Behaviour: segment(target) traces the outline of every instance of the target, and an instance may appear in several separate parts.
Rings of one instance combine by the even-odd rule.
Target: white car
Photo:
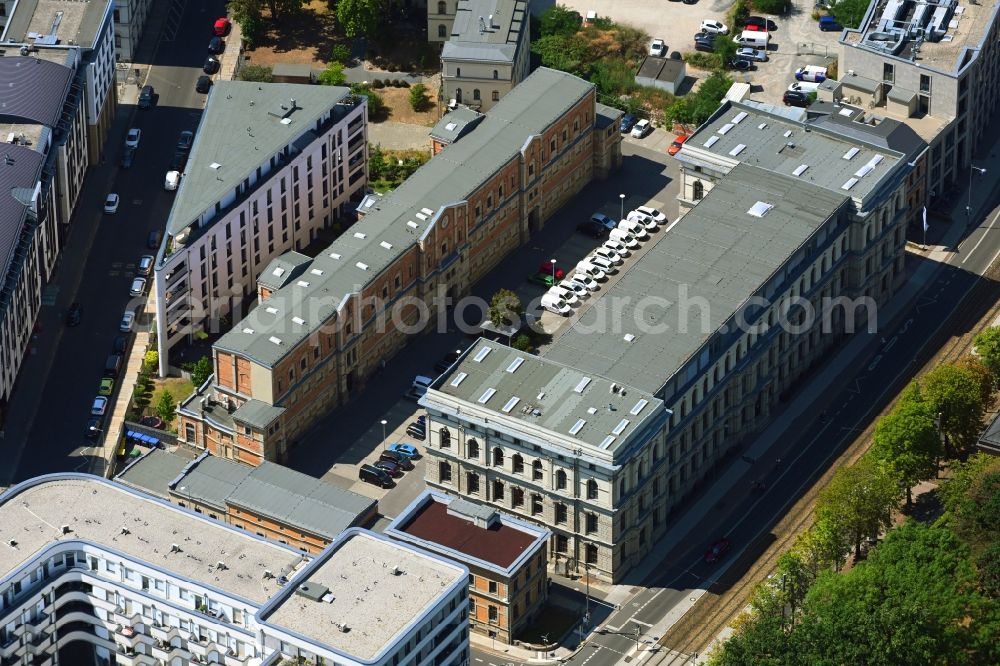
[[[639,241],[643,241],[649,238],[646,227],[646,223],[641,221],[640,217],[645,217],[633,212],[630,216],[620,221],[617,230],[625,233]],[[614,233],[610,237],[617,237]],[[655,223],[653,228],[655,229]]]
[[[173,191],[178,188],[180,179],[180,172],[175,170],[173,171],[168,171],[165,178],[164,189],[168,191]]]
[[[768,55],[766,50],[756,49],[748,47],[741,47],[736,50],[735,57],[746,59],[757,62],[764,62],[768,61]]]
[[[666,53],[666,43],[661,39],[657,38],[652,40],[649,49],[649,55],[656,57],[665,57]]]
[[[608,275],[613,274],[618,272],[616,264],[601,254],[596,253],[587,257],[587,262],[595,266]]]
[[[589,291],[585,286],[568,278],[559,283],[558,287],[573,293],[578,299],[582,300],[589,296]]]
[[[648,134],[652,130],[652,126],[649,120],[645,119],[640,119],[633,127],[631,131],[631,136],[635,138],[642,138]]]
[[[115,214],[118,208],[119,204],[119,197],[116,193],[108,194],[104,203],[104,212],[107,214]]]
[[[653,218],[637,211],[632,211],[626,218],[626,220],[622,221],[619,226],[632,232],[636,227],[640,227],[646,230],[656,230],[658,226]]]
[[[617,239],[607,239],[601,246],[613,251],[623,258],[629,256],[631,252],[625,243]]]
[[[618,252],[606,245],[602,245],[594,250],[594,254],[595,258],[602,258],[614,265],[619,265],[623,263],[624,259]]]
[[[142,296],[144,294],[146,287],[146,278],[138,277],[133,279],[130,289],[130,295],[134,297]]]
[[[141,137],[141,130],[137,128],[133,128],[128,131],[125,141],[126,146],[134,149],[138,147]]]
[[[563,287],[560,285],[556,285],[549,288],[548,293],[555,296],[571,307],[575,307],[580,304],[580,299],[573,290]]]
[[[107,397],[102,396],[98,396],[94,398],[91,409],[91,416],[103,416],[106,412],[108,401]]]
[[[581,261],[576,268],[577,273],[584,275],[594,281],[602,281],[607,278],[607,274],[602,267],[598,266],[592,262],[586,261]]]
[[[567,279],[570,282],[582,286],[589,292],[593,292],[599,290],[599,285],[595,279],[583,272],[577,272]]]
[[[563,316],[569,316],[572,312],[572,308],[556,295],[549,293],[542,296],[540,303],[541,307],[550,312]]]
[[[135,312],[130,310],[124,313],[121,320],[119,328],[120,332],[124,332],[127,333],[132,331],[135,320]]]
[[[798,91],[806,93],[817,91],[821,83],[811,82],[798,82],[798,81],[791,84],[788,88],[789,91]]]
[[[665,214],[654,208],[646,206],[640,206],[634,211],[648,216],[654,220],[656,224],[665,224],[667,219]]]
[[[701,21],[700,28],[701,32],[715,34],[727,35],[729,32],[729,28],[723,23],[717,20],[711,19],[706,19]]]
[[[636,236],[632,234],[630,230],[620,227],[618,227],[610,233],[610,240],[614,241],[624,246],[627,250],[631,251],[640,248],[640,243]],[[642,230],[643,235],[646,236],[645,230]]]

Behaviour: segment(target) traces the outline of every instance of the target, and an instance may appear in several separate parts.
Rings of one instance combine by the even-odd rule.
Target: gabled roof
[[[430,136],[447,143],[453,143],[476,127],[485,116],[476,111],[464,106],[459,106],[445,115],[431,128]]]
[[[281,255],[273,259],[258,276],[257,282],[258,286],[263,286],[273,290],[281,288],[302,274],[311,260],[309,257],[298,252],[292,251]]]

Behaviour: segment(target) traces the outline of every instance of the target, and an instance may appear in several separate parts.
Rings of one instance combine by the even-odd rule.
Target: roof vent
[[[306,321],[302,318],[297,316],[292,318],[292,322],[298,325],[304,325]]]
[[[612,394],[616,394],[620,391],[620,386],[616,383],[612,383],[610,386],[610,391]]]
[[[360,239],[365,239],[367,235],[361,232],[356,232],[353,234],[355,238]]]
[[[297,286],[304,288],[308,288],[310,284],[308,281],[301,280],[297,282]]]
[[[67,524],[63,524],[62,526],[61,524],[61,530],[62,534],[68,534],[72,532],[72,530],[71,526]]]
[[[402,569],[398,566],[394,566],[392,569],[392,575],[396,576],[400,576],[404,573]]]
[[[225,570],[228,568],[223,561],[217,561],[216,565],[216,569],[219,570]]]
[[[7,544],[10,548],[15,549],[17,548],[18,543],[17,541],[13,539],[9,539],[7,543]]]
[[[122,535],[126,535],[130,534],[130,530],[126,527],[122,527],[120,530],[120,534]],[[66,533],[65,530],[64,533]]]
[[[173,553],[177,553],[181,552],[181,548],[178,544],[174,543],[172,543],[170,547],[170,552]]]
[[[369,267],[368,265],[362,262],[356,262],[356,267],[364,271],[367,271]]]
[[[248,334],[252,334],[254,333],[254,329],[248,327],[244,327],[242,330],[243,333]]]
[[[347,633],[350,631],[350,627],[345,623],[337,623],[336,625],[339,631],[343,633]]]
[[[281,339],[275,336],[269,336],[269,341],[277,345],[281,345],[282,343]]]
[[[270,570],[266,569],[265,569],[263,573],[263,578],[266,579],[270,579],[275,578],[273,574]]]

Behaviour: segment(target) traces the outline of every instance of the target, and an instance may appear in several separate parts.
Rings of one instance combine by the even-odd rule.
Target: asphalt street
[[[158,95],[153,109],[137,110],[130,95],[120,109],[105,147],[103,160],[89,172],[71,225],[72,229],[53,285],[58,295],[54,306],[42,310],[44,325],[34,346],[48,358],[31,377],[18,383],[42,382],[41,395],[28,404],[15,393],[3,444],[4,455],[0,465],[0,486],[45,473],[88,469],[85,429],[91,402],[96,393],[124,309],[134,305],[128,291],[140,255],[156,253],[147,247],[148,232],[164,228],[174,194],[162,188],[180,131],[196,129],[205,97],[193,89],[202,68],[214,18],[224,11],[222,1],[202,2],[198,0],[154,8],[135,66],[139,67]],[[133,165],[126,169],[119,167],[126,132],[131,126],[143,130]],[[75,300],[84,307],[81,325],[69,329],[61,323],[69,304]],[[122,199],[116,215],[103,215],[102,206],[106,193],[117,192]]]

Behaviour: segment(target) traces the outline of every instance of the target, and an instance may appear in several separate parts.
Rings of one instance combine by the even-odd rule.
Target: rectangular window
[[[891,83],[895,82],[894,81],[894,65],[886,62],[883,65],[883,81]]]
[[[920,92],[927,93],[931,93],[931,78],[927,75],[921,74],[919,84],[920,88]]]

